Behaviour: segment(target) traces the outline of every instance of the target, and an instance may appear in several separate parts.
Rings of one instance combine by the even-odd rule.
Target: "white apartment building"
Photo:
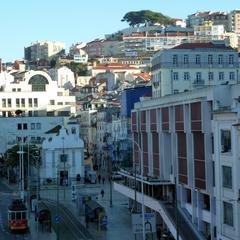
[[[240,34],[240,9],[236,10],[234,10],[230,12],[228,16],[229,26],[229,31],[234,32]]]
[[[80,110],[77,112],[77,116],[80,126],[80,136],[83,140],[86,148],[91,152],[91,151],[95,150],[96,146],[96,137],[97,121],[96,116],[97,118],[97,110]]]
[[[213,22],[209,21],[207,21],[203,23],[204,24],[194,26],[194,32],[195,40],[202,40],[200,41],[207,40],[209,41],[214,40],[219,40],[224,33],[225,32],[224,25],[213,25]]]
[[[155,212],[157,216],[157,224],[163,228],[167,227],[176,240],[178,232],[180,239],[189,239],[236,240],[240,239],[240,184],[238,176],[240,169],[239,157],[240,151],[239,145],[240,141],[240,84],[234,85],[223,85],[207,87],[175,95],[171,95],[160,98],[142,98],[140,102],[136,103],[132,112],[133,156],[133,164],[143,168],[143,187],[145,211]],[[134,202],[135,196],[138,203],[142,205],[141,188],[141,177],[138,171],[136,175],[137,183],[135,187],[134,170],[121,172],[125,179],[124,183],[114,183],[114,189],[129,197],[130,203]],[[176,208],[175,201],[177,201],[178,211],[178,223],[176,219]],[[179,228],[177,233],[177,223]],[[136,188],[136,194],[133,193]]]
[[[58,87],[63,88],[75,87],[75,81],[74,72],[69,69],[68,67],[64,66],[56,69],[51,69],[50,68],[49,73],[52,78],[52,80],[57,81]]]
[[[229,84],[236,84],[239,80],[239,65],[238,52],[231,47],[219,44],[210,43],[190,43],[182,44],[171,49],[161,51],[155,54],[152,59],[152,75],[153,97],[161,97],[170,94],[174,94],[210,85]]]
[[[24,59],[30,61],[37,61],[43,59],[47,60],[52,57],[62,52],[63,51],[65,51],[65,44],[64,42],[54,41],[37,41],[30,44],[32,45],[29,46],[24,48]]]
[[[0,154],[4,154],[6,150],[19,143],[23,139],[26,144],[35,144],[40,146],[45,136],[45,133],[58,125],[64,125],[68,121],[68,117],[51,117],[45,116],[47,117],[7,117],[9,118],[1,117],[0,120],[0,126],[2,126],[0,133]]]
[[[123,38],[124,50],[125,54],[129,53],[148,52],[152,52],[157,51],[163,49],[168,49],[178,45],[184,42],[191,42],[193,38],[193,34],[192,32],[188,33],[180,32],[178,33],[166,33],[162,34],[156,33],[157,34],[139,33],[134,33],[130,35],[124,35]]]
[[[0,99],[0,117],[9,117],[18,115],[25,116],[68,116],[75,113],[75,97],[69,95],[69,91],[64,89],[57,86],[57,82],[52,80],[50,76],[44,71],[29,71],[22,73],[20,78],[15,78],[13,82],[6,82],[6,84],[1,86]]]
[[[79,125],[69,123],[66,128],[62,127],[57,135],[51,136],[43,141],[42,146],[42,150],[41,154],[42,160],[42,164],[40,168],[40,179],[43,184],[50,180],[55,183],[57,180],[60,185],[71,185],[71,183],[76,182],[77,176],[84,177],[84,144],[82,140],[79,136]]]
[[[88,54],[86,53],[87,52],[81,49],[79,49],[79,52],[73,55],[73,59],[75,63],[82,63],[87,64],[88,62]]]

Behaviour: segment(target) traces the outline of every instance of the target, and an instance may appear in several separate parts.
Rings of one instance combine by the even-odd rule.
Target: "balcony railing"
[[[195,80],[192,84],[194,88],[196,88],[205,86],[205,80]]]

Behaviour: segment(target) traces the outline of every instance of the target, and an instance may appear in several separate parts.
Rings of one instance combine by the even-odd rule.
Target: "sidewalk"
[[[131,215],[128,209],[128,199],[124,196],[117,192],[113,190],[112,195],[112,201],[113,205],[110,209],[110,189],[108,180],[106,180],[104,185],[102,184],[88,184],[84,186],[80,186],[77,191],[81,193],[88,194],[92,196],[92,200],[96,200],[99,204],[103,206],[106,212],[108,219],[107,230],[98,230],[98,224],[90,222],[86,230],[97,240],[130,240],[134,239],[134,234],[132,233],[131,220]],[[82,219],[77,212],[77,208],[76,203],[71,200],[71,189],[69,186],[65,191],[65,201],[63,196],[63,189],[61,188],[59,192],[59,198],[60,202],[70,210],[81,222],[85,227],[85,223]],[[41,191],[41,197],[51,199],[56,201],[56,189],[50,187],[45,190]],[[105,193],[103,199],[100,193],[103,188]]]

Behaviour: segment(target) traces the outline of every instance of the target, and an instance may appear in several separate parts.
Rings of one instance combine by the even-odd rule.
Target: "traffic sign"
[[[145,213],[144,216],[144,224],[145,232],[148,233],[156,232],[156,214],[154,213]],[[132,214],[132,228],[134,233],[141,233],[143,232],[142,221],[142,214],[140,213],[136,213],[138,214]]]
[[[58,215],[56,215],[55,218],[55,222],[58,223],[61,221],[61,217]]]
[[[108,221],[108,219],[107,215],[104,215],[101,219],[101,224],[103,225],[107,225]]]

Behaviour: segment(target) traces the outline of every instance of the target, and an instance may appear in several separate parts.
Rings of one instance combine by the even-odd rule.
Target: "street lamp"
[[[130,140],[135,144],[136,144],[137,147],[140,154],[140,160],[141,176],[141,204],[142,220],[142,226],[143,232],[142,230],[143,236],[143,240],[145,240],[146,235],[145,234],[145,219],[144,202],[144,191],[143,186],[144,188],[143,181],[144,170],[143,161],[142,150],[138,143],[134,139],[130,138],[125,138],[129,140]],[[135,172],[135,179],[136,177],[136,170]],[[135,187],[135,192],[136,190],[136,186]],[[134,152],[134,147],[133,150]],[[134,164],[136,165],[136,163]],[[136,166],[134,167],[136,168]],[[136,184],[136,180],[135,183]]]

